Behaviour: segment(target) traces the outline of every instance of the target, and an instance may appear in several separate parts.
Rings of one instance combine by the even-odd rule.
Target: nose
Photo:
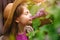
[[[29,15],[30,16],[32,16],[30,12]]]
[[[32,18],[32,14],[28,14],[30,15],[30,18]]]

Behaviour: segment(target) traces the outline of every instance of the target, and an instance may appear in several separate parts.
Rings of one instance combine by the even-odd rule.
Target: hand
[[[25,30],[27,30],[28,33],[33,31],[33,28],[31,26],[27,26],[26,25]]]

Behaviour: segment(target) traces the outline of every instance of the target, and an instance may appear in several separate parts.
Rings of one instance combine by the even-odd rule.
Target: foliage
[[[60,27],[60,6],[54,2],[58,1],[56,0],[50,0],[46,1],[46,2],[41,4],[41,7],[39,6],[33,5],[35,4],[29,4],[32,6],[29,6],[29,9],[33,16],[34,15],[35,15],[38,10],[38,9],[42,8],[43,6],[45,8],[45,12],[46,10],[48,14],[46,17],[46,18],[50,18],[52,21],[52,23],[51,24],[47,24],[40,27],[39,27],[41,24],[40,18],[37,18],[33,20],[33,25],[34,31],[28,34],[29,35],[29,39],[32,40],[45,40],[45,36],[48,35],[49,36],[49,40],[60,40],[60,38],[58,37],[60,37],[58,33],[57,32],[57,28]]]

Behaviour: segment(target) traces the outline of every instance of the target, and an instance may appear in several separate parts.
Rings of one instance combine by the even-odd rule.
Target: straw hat
[[[4,10],[4,18],[6,21],[9,15],[10,10],[11,11],[13,4],[14,3],[9,3]]]
[[[8,27],[9,29],[10,23],[11,25],[12,20],[16,7],[20,4],[24,2],[26,2],[26,0],[16,0],[12,3],[9,3],[6,7],[4,11],[4,18],[6,18],[6,20],[4,24],[3,31],[3,32],[7,32],[5,31]]]

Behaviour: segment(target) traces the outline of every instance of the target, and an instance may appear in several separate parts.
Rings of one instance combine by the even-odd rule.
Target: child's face
[[[31,19],[32,16],[29,11],[26,7],[23,7],[23,12],[18,18],[19,23],[21,23],[25,25],[31,24],[32,22],[32,17]]]

